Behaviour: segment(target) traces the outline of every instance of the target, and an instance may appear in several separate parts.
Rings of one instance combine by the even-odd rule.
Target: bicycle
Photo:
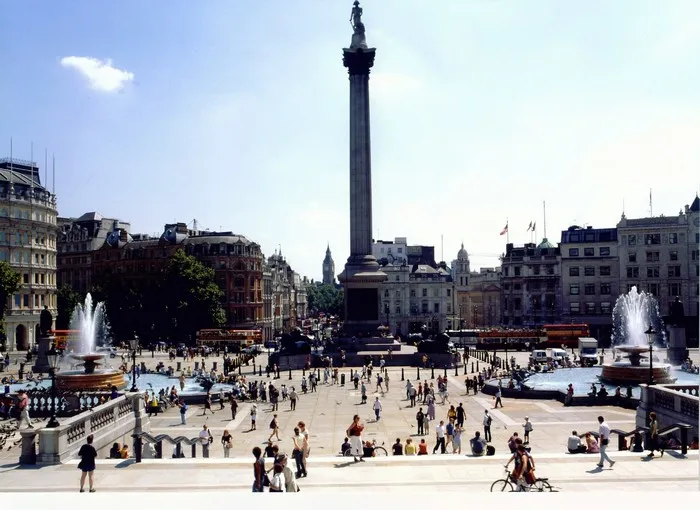
[[[363,454],[363,458],[364,457],[388,456],[388,452],[383,446],[379,446],[377,444],[376,440],[372,440],[371,447],[373,450],[373,455],[367,455]],[[353,456],[351,448],[345,451],[344,456],[348,457]],[[363,446],[363,453],[366,447]],[[385,444],[382,441],[382,445]]]
[[[505,469],[505,478],[496,480],[491,486],[490,492],[517,492],[511,480],[511,473],[506,466]],[[534,482],[526,485],[526,492],[555,492],[554,488],[550,485],[547,478],[536,478]]]

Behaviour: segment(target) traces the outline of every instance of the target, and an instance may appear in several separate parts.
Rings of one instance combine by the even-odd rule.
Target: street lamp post
[[[648,385],[654,385],[653,374],[653,346],[655,342],[655,338],[656,332],[651,324],[648,330],[644,332],[646,334],[649,347],[649,380]]]
[[[51,377],[52,377],[51,396],[52,404],[51,417],[45,428],[55,428],[59,426],[56,416],[57,407],[56,398],[57,400],[56,383],[56,373],[58,369],[59,359],[59,355],[54,346],[51,349],[47,354],[47,359],[49,364]]]
[[[137,392],[138,390],[136,383],[136,352],[138,348],[139,344],[139,338],[135,335],[130,341],[130,346],[132,350],[132,386],[130,390],[132,392]]]

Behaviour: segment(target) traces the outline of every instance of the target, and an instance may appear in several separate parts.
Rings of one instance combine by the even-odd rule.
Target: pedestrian
[[[464,430],[461,426],[457,425],[454,430],[454,434],[452,443],[453,445],[453,454],[461,454],[461,440],[462,434]]]
[[[484,440],[487,442],[491,442],[492,438],[491,434],[491,430],[492,418],[487,409],[484,412],[483,424],[484,432]]]
[[[353,417],[353,421],[346,431],[346,433],[350,440],[352,454],[355,462],[365,462],[362,458],[363,454],[363,447],[361,435],[364,429],[364,425],[360,423],[360,416],[356,414]]]
[[[212,399],[210,391],[208,391],[205,398],[204,408],[202,416],[206,415],[206,411],[208,410],[213,414],[215,413],[214,412],[211,407],[212,405]]]
[[[433,450],[434,455],[437,451],[439,447],[442,455],[446,453],[446,446],[445,441],[446,429],[443,421],[441,420],[438,426],[435,427],[436,433],[436,444]]]
[[[18,431],[23,421],[26,422],[27,428],[34,428],[31,422],[29,414],[29,401],[28,396],[25,390],[21,389],[17,392],[19,401],[18,406],[19,412]]]
[[[233,396],[233,394],[231,394],[230,401],[230,406],[231,410],[232,420],[235,420],[236,418],[238,405],[237,402]]]
[[[285,480],[285,492],[299,492],[299,488],[296,483],[295,477],[291,469],[288,465],[288,457],[286,453],[280,453],[278,457],[278,463],[282,465],[283,469],[283,473]]]
[[[268,439],[268,441],[272,440],[272,437],[275,436],[278,442],[279,440],[280,442],[279,433],[278,422],[277,418],[277,414],[274,414],[269,426],[272,431]]]
[[[80,493],[84,492],[85,477],[88,477],[89,483],[89,492],[95,492],[94,485],[94,480],[95,460],[97,456],[97,452],[93,445],[93,435],[89,435],[87,438],[87,443],[81,446],[78,455],[81,459],[80,463],[78,464],[78,468],[82,471],[80,481]]]
[[[424,416],[425,416],[421,407],[416,414],[417,430],[417,434],[420,435],[424,435]]]
[[[178,404],[180,412],[181,422],[182,425],[186,425],[186,414],[188,410],[188,406],[187,405],[183,399],[180,399],[179,403]]]
[[[204,424],[202,429],[199,434],[200,445],[202,446],[202,450],[203,458],[209,458],[209,445],[213,442],[213,438],[211,433],[206,424]]]
[[[251,407],[250,415],[251,419],[251,426],[250,430],[256,430],[257,407],[257,404],[253,403]]]
[[[304,437],[304,465],[306,470],[306,460],[310,453],[310,435],[308,430],[306,427],[305,422],[299,420],[297,426],[300,430],[301,435]]]
[[[498,386],[494,399],[495,399],[495,404],[494,409],[498,408],[498,407],[500,403],[501,409],[503,406],[502,401],[501,399],[502,395],[500,386],[499,388]]]
[[[655,412],[651,412],[649,415],[649,448],[650,452],[647,457],[652,459],[654,456],[654,451],[656,450],[660,451],[662,458],[664,454],[664,451],[661,447],[659,443],[658,424],[657,420],[657,416]]]
[[[264,492],[265,480],[267,476],[265,472],[264,459],[262,456],[262,450],[257,446],[253,448],[252,453],[255,459],[253,467],[254,469],[254,482],[252,488],[252,492]]]
[[[600,459],[597,465],[600,468],[604,467],[604,461],[607,460],[611,468],[612,468],[615,463],[607,454],[607,448],[609,444],[610,433],[610,429],[605,421],[603,416],[598,416],[599,427],[600,447]]]
[[[388,370],[389,369],[385,370],[384,379],[386,390],[387,393],[389,390],[389,374]]]
[[[292,454],[296,464],[296,478],[306,477],[307,475],[305,460],[306,440],[298,427],[294,427],[293,446],[293,450]]]
[[[379,399],[379,397],[376,397],[373,406],[374,411],[376,419],[376,421],[380,421],[380,414],[382,410],[382,405]]]
[[[296,407],[298,396],[295,390],[295,387],[291,387],[291,392],[289,393],[290,405],[290,410],[293,410],[292,411],[296,409]]]
[[[524,444],[529,444],[529,439],[530,433],[533,429],[532,423],[529,420],[529,416],[525,416],[525,421],[522,425],[524,429]]]
[[[458,427],[464,427],[465,417],[466,415],[465,410],[462,403],[460,403],[457,408],[456,411],[456,423]]]
[[[233,446],[232,436],[226,428],[223,432],[221,440],[223,447],[224,454],[224,458],[230,458],[230,452]]]

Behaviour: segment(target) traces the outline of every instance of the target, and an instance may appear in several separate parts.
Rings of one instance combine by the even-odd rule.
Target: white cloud
[[[61,64],[63,67],[75,69],[88,80],[91,87],[96,90],[104,92],[116,92],[121,90],[125,87],[127,83],[132,82],[134,78],[134,74],[128,71],[116,68],[112,65],[112,61],[108,59],[104,61],[93,57],[87,57],[69,56],[61,59]]]

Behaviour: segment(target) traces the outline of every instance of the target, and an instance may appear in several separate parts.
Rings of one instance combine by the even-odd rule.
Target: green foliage
[[[21,283],[21,275],[14,271],[8,263],[2,261],[0,264],[0,336],[3,340],[5,337],[4,322],[4,315],[6,310],[8,299],[16,293],[20,289]]]
[[[310,284],[307,288],[307,293],[308,307],[310,314],[316,315],[321,312],[328,314],[342,317],[344,310],[344,300],[342,288],[327,284],[322,285]]]
[[[78,303],[82,302],[82,298],[81,294],[73,290],[73,288],[66,284],[63,284],[57,291],[57,306],[56,329],[69,329],[72,314]]]
[[[204,265],[194,257],[186,255],[183,250],[177,250],[169,261],[161,280],[133,280],[124,278],[114,274],[100,282],[93,290],[93,298],[106,301],[108,315],[113,333],[117,339],[127,339],[136,334],[146,343],[161,341],[186,341],[194,338],[197,330],[205,328],[215,328],[223,326],[227,320],[221,304],[224,294],[215,282],[214,270]]]

